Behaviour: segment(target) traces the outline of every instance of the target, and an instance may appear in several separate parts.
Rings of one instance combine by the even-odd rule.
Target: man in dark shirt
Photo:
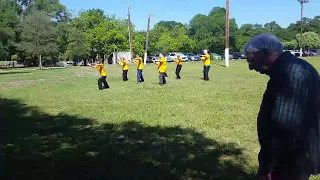
[[[264,94],[257,120],[257,126],[259,142],[261,147],[258,157],[259,162],[258,179],[287,180],[307,180],[311,175],[320,173],[320,115],[319,111],[320,107],[320,83],[319,75],[315,68],[307,62],[294,56],[289,52],[283,52],[283,45],[274,35],[266,34],[261,34],[251,39],[245,46],[245,50],[250,70],[255,70],[270,77],[266,90]]]

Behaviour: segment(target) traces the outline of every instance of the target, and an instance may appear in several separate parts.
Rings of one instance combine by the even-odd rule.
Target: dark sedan
[[[240,52],[234,52],[233,54],[232,52],[233,58],[234,59],[246,59],[246,57],[244,53]]]

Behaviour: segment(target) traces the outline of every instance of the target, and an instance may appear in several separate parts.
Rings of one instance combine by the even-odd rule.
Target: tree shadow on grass
[[[24,71],[9,71],[7,72],[0,72],[0,75],[4,75],[17,74],[25,74],[30,72]]]
[[[134,121],[118,124],[98,124],[94,120],[66,115],[52,116],[41,112],[35,107],[30,107],[21,103],[17,100],[12,100],[0,98],[0,102],[1,138],[1,158],[4,159],[2,179],[44,179],[48,180],[55,179],[170,179],[253,179],[252,175],[244,172],[245,161],[241,149],[233,144],[223,144],[207,138],[194,130],[175,127],[145,126]]]
[[[226,65],[221,64],[214,62],[212,63],[214,64],[222,67],[226,67]]]

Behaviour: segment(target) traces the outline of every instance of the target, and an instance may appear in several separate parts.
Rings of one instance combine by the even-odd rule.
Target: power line
[[[171,7],[173,6],[175,7],[172,7],[174,8],[178,6],[185,1],[187,0],[179,0],[181,1],[178,0],[168,6],[166,8],[159,12],[154,15],[151,15],[156,17],[159,18],[161,17],[157,16],[158,15],[162,13],[162,17],[163,16],[163,12],[167,10]],[[178,4],[176,4],[175,6],[173,5],[178,2]]]
[[[178,2],[180,0],[176,0],[176,1],[165,8],[154,15],[157,15],[161,13],[169,8],[174,5],[174,3]]]

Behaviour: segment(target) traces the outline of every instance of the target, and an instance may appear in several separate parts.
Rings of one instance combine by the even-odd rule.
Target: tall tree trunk
[[[39,69],[42,69],[42,57],[40,53],[39,58]]]

